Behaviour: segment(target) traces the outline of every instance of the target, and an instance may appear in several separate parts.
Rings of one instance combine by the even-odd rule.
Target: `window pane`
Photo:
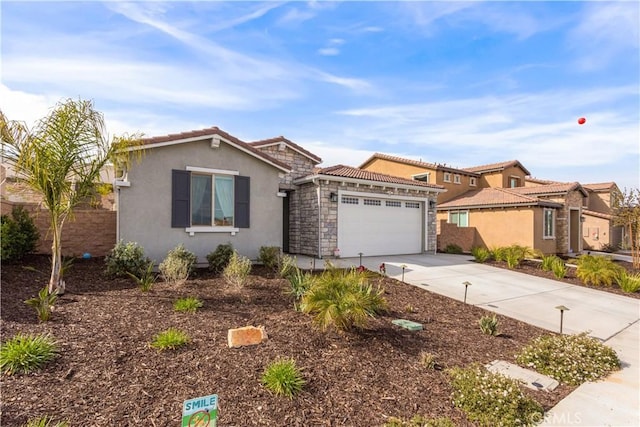
[[[450,220],[449,222],[454,224],[458,224],[458,213],[456,212],[450,212]]]
[[[543,226],[544,230],[544,237],[553,237],[554,233],[553,215],[553,211],[548,209],[544,211],[544,222]]]
[[[191,187],[191,225],[212,225],[211,217],[212,205],[212,189],[211,176],[192,174]]]
[[[461,227],[468,227],[468,212],[459,212],[459,219],[458,226]]]
[[[233,198],[233,178],[228,176],[215,176],[215,225],[228,226],[232,226],[234,222],[233,221],[234,203]]]

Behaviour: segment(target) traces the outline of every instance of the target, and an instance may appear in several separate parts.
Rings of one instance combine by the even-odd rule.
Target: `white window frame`
[[[477,184],[476,177],[470,177],[470,181],[469,185],[472,186],[477,186]]]
[[[463,183],[461,181],[461,175],[457,174],[454,174],[454,184],[459,184]]]
[[[469,211],[467,210],[454,210],[452,211],[448,211],[448,223],[457,225],[458,227],[463,228],[469,227]],[[462,213],[466,216],[466,225],[460,225],[460,221],[459,221],[461,212]],[[452,214],[457,214],[458,221],[454,222],[452,220]]]
[[[215,176],[231,176],[240,175],[239,171],[233,170],[215,169],[191,166],[187,166],[186,170],[199,175],[211,175],[212,195],[211,193],[212,201],[211,205],[212,213],[211,211],[212,222],[215,222]],[[211,225],[196,225],[185,228],[185,232],[192,236],[196,233],[207,232],[220,233],[218,232],[227,233],[231,233],[231,235],[235,235],[241,229],[231,226],[219,226],[214,223]]]
[[[449,172],[444,172],[443,181],[446,182],[451,182],[451,173]]]
[[[543,208],[543,214],[542,218],[543,222],[542,227],[542,236],[544,240],[550,240],[555,239],[555,220],[556,214],[555,209],[547,208]],[[551,235],[547,235],[547,229],[546,225],[547,217],[547,212],[551,212]]]
[[[520,177],[516,176],[509,176],[509,188],[518,188],[519,186],[520,185],[512,186],[512,181],[516,180],[515,181],[517,185],[518,184],[520,183]]]

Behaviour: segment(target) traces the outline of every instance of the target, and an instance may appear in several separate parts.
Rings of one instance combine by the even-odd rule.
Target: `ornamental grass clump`
[[[154,262],[149,262],[148,266],[143,273],[139,276],[134,275],[134,274],[127,272],[128,277],[129,276],[134,280],[141,291],[146,292],[150,291],[158,276],[153,272]]]
[[[502,375],[490,372],[480,365],[475,364],[467,368],[453,368],[448,371],[451,378],[451,384],[454,391],[452,396],[454,405],[462,410],[470,420],[474,421],[483,426],[529,426],[534,425],[536,420],[542,419],[543,409],[537,402],[523,393],[518,382]]]
[[[47,416],[43,416],[37,418],[29,419],[24,427],[67,427],[69,426],[68,422],[64,421],[58,422],[54,421],[53,417]]]
[[[153,342],[151,343],[151,347],[155,348],[160,351],[165,350],[173,350],[177,349],[186,345],[190,342],[190,337],[184,332],[178,329],[174,328],[170,328],[157,334],[154,338]]]
[[[489,250],[483,247],[474,247],[471,249],[471,253],[474,258],[476,262],[483,263],[487,261],[491,258],[491,254]]]
[[[542,255],[540,267],[543,271],[552,271],[554,263],[555,263],[562,260],[557,256],[552,254],[550,255]]]
[[[589,255],[581,255],[577,261],[577,266],[576,275],[585,285],[602,286],[611,287],[621,273],[622,267],[614,263],[610,257],[595,256]]]
[[[241,289],[246,283],[252,267],[252,264],[251,260],[238,254],[235,250],[229,261],[228,265],[224,268],[223,275],[224,279],[235,289]]]
[[[300,311],[300,301],[307,291],[312,287],[316,280],[316,277],[309,273],[303,271],[296,267],[288,276],[289,288],[284,292],[294,298],[294,308],[296,311]]]
[[[538,337],[529,345],[524,348],[516,357],[517,363],[549,376],[564,384],[578,385],[588,381],[595,381],[620,368],[620,362],[615,351],[597,339],[590,337],[585,332],[577,335],[552,335]]]
[[[326,331],[329,327],[333,327],[339,332],[344,332],[356,328],[364,328],[369,319],[386,310],[387,304],[386,300],[383,296],[384,290],[378,287],[374,289],[372,285],[368,283],[368,272],[359,272],[354,269],[348,270],[341,270],[333,268],[329,268],[317,279],[313,285],[302,297],[301,306],[302,311],[313,315],[315,323],[322,331]]]
[[[629,273],[625,270],[622,270],[616,279],[617,283],[621,290],[625,292],[632,293],[640,291],[640,273]]]
[[[55,341],[48,335],[27,335],[18,333],[17,335],[5,342],[0,347],[0,369],[3,373],[11,375],[17,373],[23,373],[27,374],[42,368],[46,363],[54,359],[57,354],[57,347]]]
[[[181,298],[175,301],[173,305],[174,311],[179,312],[191,313],[195,313],[199,308],[203,307],[203,301],[198,298],[194,297],[184,297],[186,298]]]
[[[303,377],[300,370],[293,359],[280,359],[271,363],[265,370],[262,376],[261,381],[265,387],[276,395],[287,397],[291,399],[301,391],[306,382]]]
[[[528,247],[517,245],[514,244],[504,249],[504,253],[503,255],[509,269],[513,269],[519,266],[524,259],[528,256],[532,255],[532,250]]]
[[[499,335],[498,328],[499,330],[499,321],[495,314],[491,316],[486,315],[481,317],[478,322],[481,330],[485,335],[495,336]]]

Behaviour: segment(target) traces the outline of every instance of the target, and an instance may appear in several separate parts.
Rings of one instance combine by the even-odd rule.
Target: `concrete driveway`
[[[554,307],[562,305],[568,308],[564,313],[563,332],[572,334],[588,331],[591,336],[601,339],[616,350],[623,363],[623,369],[600,382],[583,384],[548,413],[541,425],[550,426],[640,426],[640,300],[475,263],[472,257],[463,255],[436,254],[432,255],[418,255],[362,257],[362,265],[373,271],[377,271],[381,263],[385,263],[387,275],[402,281],[404,265],[404,282],[462,301],[465,291],[464,281],[471,283],[467,291],[467,302],[494,312],[558,333],[560,325],[560,311]],[[339,267],[359,266],[359,258],[347,258],[334,261]],[[299,265],[309,268],[310,259],[299,258]],[[323,261],[316,261],[317,267],[321,267]]]

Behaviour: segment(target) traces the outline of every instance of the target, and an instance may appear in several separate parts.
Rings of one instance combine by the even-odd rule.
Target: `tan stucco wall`
[[[515,177],[519,178],[519,186],[525,186],[525,174],[523,170],[516,166],[513,166],[500,171],[491,172],[487,173],[483,173],[479,181],[482,188],[510,188],[509,181],[510,177]]]
[[[589,191],[588,204],[588,209],[593,211],[610,214],[611,212],[611,192],[599,192]]]
[[[556,236],[553,238],[544,238],[543,220],[544,222],[543,214],[544,208],[534,208],[534,218],[533,223],[534,229],[533,233],[534,241],[533,248],[541,251],[546,254],[553,254],[560,253],[558,250],[557,235],[558,231],[557,224],[557,216],[558,210],[556,210]]]
[[[220,244],[230,242],[241,255],[256,259],[261,246],[282,246],[282,223],[283,201],[277,194],[279,187],[279,170],[258,159],[236,149],[223,142],[215,149],[210,148],[209,140],[154,148],[147,150],[140,164],[134,164],[128,176],[131,186],[120,188],[120,238],[126,241],[134,241],[143,246],[146,255],[160,263],[165,257],[168,251],[181,243],[197,255],[199,263],[206,263],[206,256]],[[185,170],[187,166],[238,171],[241,176],[250,176],[250,228],[239,230],[235,236],[228,232],[220,233],[196,233],[191,237],[183,228],[171,228],[171,199],[172,169]]]

